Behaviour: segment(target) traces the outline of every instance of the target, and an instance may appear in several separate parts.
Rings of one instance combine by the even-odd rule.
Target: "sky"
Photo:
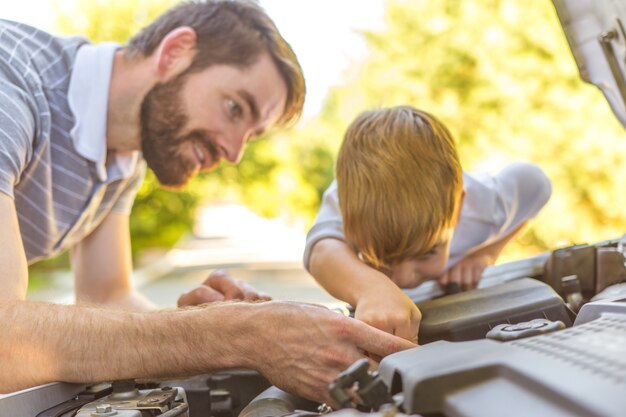
[[[381,28],[383,24],[384,0],[259,0],[261,4],[272,18],[284,37],[289,42],[296,53],[303,68],[307,84],[307,95],[304,112],[305,117],[314,115],[320,110],[327,92],[331,86],[340,82],[344,70],[352,60],[361,56],[367,51],[362,38],[359,34],[360,30]],[[54,30],[53,21],[54,12],[51,0],[0,0],[0,17],[21,21],[48,30]]]

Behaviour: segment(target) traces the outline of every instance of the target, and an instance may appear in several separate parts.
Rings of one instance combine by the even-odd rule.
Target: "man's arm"
[[[13,199],[0,191],[0,235],[0,303],[16,300],[20,300],[25,299],[28,285],[28,271],[27,262],[20,233],[18,220]]]
[[[25,301],[27,282],[27,268],[13,199],[0,192],[0,277],[0,356],[2,367],[0,374],[0,394],[54,381],[81,382],[88,383],[133,378],[179,377],[234,367],[246,367],[258,370],[279,387],[315,400],[328,401],[327,386],[338,373],[363,356],[363,352],[383,356],[415,345],[318,306],[285,302],[249,303],[217,303],[200,308],[151,312],[135,312]]]
[[[355,317],[377,328],[412,341],[416,343],[421,314],[411,299],[396,286],[386,275],[362,262],[351,248],[343,241],[332,238],[325,238],[316,242],[312,248],[309,263],[309,271],[320,284],[332,295],[350,304],[355,307]]]
[[[75,277],[77,303],[99,304],[114,308],[122,308],[140,311],[154,309],[155,305],[133,288],[132,277],[132,265],[128,215],[124,213],[111,212],[93,232],[74,247],[71,252],[72,267]]]
[[[142,313],[22,301],[11,301],[0,304],[0,355],[3,367],[0,376],[0,392],[7,392],[54,381],[80,382],[89,383],[122,379],[180,377],[235,367],[245,367],[258,370],[274,384],[283,389],[314,400],[329,401],[327,386],[339,372],[364,356],[363,352],[381,357],[416,345],[319,306],[282,302],[248,303],[216,303],[196,308]]]

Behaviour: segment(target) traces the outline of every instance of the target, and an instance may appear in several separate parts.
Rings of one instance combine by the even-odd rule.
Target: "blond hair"
[[[462,171],[454,142],[447,128],[432,115],[408,106],[400,106],[369,111],[360,114],[347,129],[338,157],[336,168],[339,201],[344,223],[344,231],[347,241],[357,249],[364,261],[376,267],[387,267],[411,257],[421,256],[436,244],[442,231],[453,225],[460,204],[462,189]]]

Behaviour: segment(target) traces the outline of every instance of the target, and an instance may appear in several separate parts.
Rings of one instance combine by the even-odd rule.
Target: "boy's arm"
[[[488,266],[494,265],[501,252],[508,242],[514,238],[523,229],[527,222],[524,222],[519,226],[508,234],[496,241],[468,254],[438,278],[438,282],[442,286],[452,283],[457,283],[464,291],[476,288],[481,278],[484,269]]]
[[[417,343],[417,338],[421,314],[411,299],[394,284],[385,274],[370,267],[362,262],[351,248],[343,241],[332,238],[325,238],[316,242],[310,251],[309,264],[309,271],[314,277],[331,295],[348,303],[355,307],[355,317],[377,328]]]
[[[465,224],[464,231],[473,238],[480,237],[474,244],[474,249],[465,249],[467,254],[458,261],[443,275],[438,280],[441,285],[456,281],[464,290],[476,288],[485,267],[494,264],[502,250],[544,206],[551,196],[551,184],[549,179],[539,166],[526,162],[516,162],[507,166],[489,181],[473,179],[474,183],[485,181],[480,187],[474,187],[469,183],[464,203],[469,205],[470,213],[490,213],[491,219],[483,217],[479,227]],[[492,201],[492,205],[485,206],[485,202]]]

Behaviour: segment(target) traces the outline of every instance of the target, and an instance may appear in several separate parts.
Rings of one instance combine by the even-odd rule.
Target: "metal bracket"
[[[369,363],[367,359],[361,359],[340,374],[329,386],[329,391],[332,398],[343,408],[357,408],[366,411],[374,410],[378,411],[381,406],[389,403],[393,404],[393,400],[386,385],[378,373],[369,371]]]
[[[621,39],[626,43],[626,33],[620,19],[616,17],[616,27],[610,30],[603,32],[598,38],[600,44],[612,74],[616,82],[620,94],[624,102],[626,103],[626,81],[613,46],[613,41]]]

